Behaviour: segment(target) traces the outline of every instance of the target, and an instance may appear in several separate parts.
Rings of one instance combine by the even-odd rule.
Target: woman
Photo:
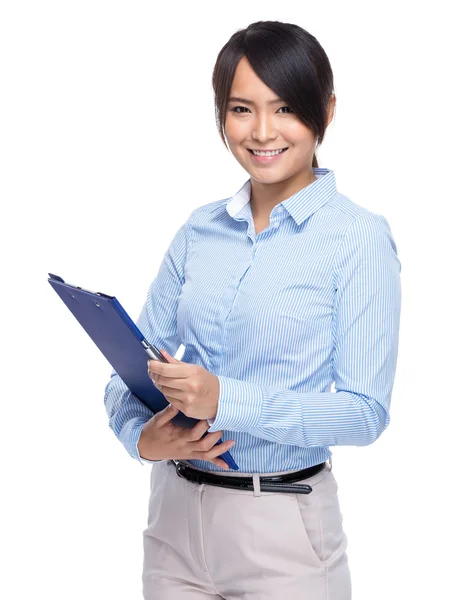
[[[335,100],[330,62],[316,39],[298,25],[277,22],[257,22],[235,33],[219,53],[213,75],[218,129],[224,142],[250,177],[233,197],[197,207],[172,239],[137,322],[147,339],[163,349],[168,362],[148,361],[149,374],[171,405],[154,416],[127,389],[114,371],[104,396],[111,427],[133,457],[152,464],[148,523],[144,536],[143,590],[145,599],[271,599],[350,600],[351,582],[342,519],[329,446],[372,444],[389,424],[389,409],[397,358],[400,309],[400,262],[387,220],[337,193],[334,171],[318,167],[315,151],[333,117]],[[172,424],[172,418],[180,411],[199,420],[191,431]],[[220,455],[229,450],[240,469],[231,471]],[[181,343],[186,347],[181,362],[173,357]]]

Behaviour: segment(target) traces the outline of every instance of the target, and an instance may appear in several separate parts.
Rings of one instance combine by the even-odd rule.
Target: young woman
[[[112,429],[134,459],[152,464],[148,523],[144,533],[143,593],[145,599],[234,599],[350,600],[351,581],[330,446],[372,444],[387,427],[397,356],[401,297],[400,262],[387,219],[357,204],[338,191],[333,170],[319,167],[315,153],[334,114],[333,74],[327,56],[317,40],[300,26],[276,21],[258,22],[236,32],[219,52],[213,75],[217,122],[222,139],[250,177],[232,197],[197,207],[172,239],[137,322],[147,339],[164,350],[168,363],[148,361],[149,375],[171,405],[155,416],[132,395],[114,371],[106,388],[105,403]],[[180,428],[171,421],[179,411],[199,420],[193,429]],[[229,449],[239,468],[231,471],[220,455]],[[186,347],[181,362],[173,357],[181,343]]]

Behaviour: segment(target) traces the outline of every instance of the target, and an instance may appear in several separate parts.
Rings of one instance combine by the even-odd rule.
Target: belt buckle
[[[203,479],[199,472],[195,472],[190,468],[188,477],[185,473],[185,469],[189,466],[184,464],[177,460],[175,462],[175,467],[177,475],[180,477],[197,484],[201,484],[204,483]]]
[[[180,461],[175,459],[171,459],[170,462],[173,464],[177,475],[180,477],[187,479],[187,478],[181,468],[183,466],[180,462]]]

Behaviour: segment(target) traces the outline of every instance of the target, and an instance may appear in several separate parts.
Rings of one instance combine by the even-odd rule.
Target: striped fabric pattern
[[[210,420],[210,432],[223,430],[223,440],[233,439],[236,443],[230,451],[243,473],[263,473],[297,470],[326,461],[332,454],[330,445],[371,445],[390,423],[390,404],[397,362],[401,303],[400,262],[390,227],[385,217],[362,207],[337,191],[334,170],[313,167],[316,180],[273,208],[268,227],[255,236],[250,199],[251,187],[249,178],[233,197],[206,204],[194,210],[175,235],[148,290],[147,297],[137,322],[147,340],[175,355],[181,343],[185,348],[181,361],[202,366],[218,377],[220,389],[216,419]],[[153,414],[131,394],[114,370],[103,394],[110,427],[132,457],[143,463],[154,462],[140,458],[137,445],[142,426]],[[210,471],[223,471],[208,461],[190,460],[190,465]]]

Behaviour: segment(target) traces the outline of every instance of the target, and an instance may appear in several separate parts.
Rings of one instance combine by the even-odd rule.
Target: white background
[[[332,447],[353,582],[353,600],[460,597],[460,465],[460,293],[460,91],[459,30],[453,2],[232,2],[60,1],[2,3],[0,21],[2,346],[1,471],[0,597],[7,599],[141,599],[142,531],[146,526],[150,468],[133,461],[109,428],[102,396],[112,368],[47,282],[49,271],[72,283],[116,296],[135,320],[172,237],[194,208],[233,195],[248,177],[222,143],[215,127],[211,75],[218,51],[235,31],[257,20],[280,20],[300,24],[318,39],[332,62],[337,100],[336,114],[318,154],[320,166],[335,170],[338,191],[389,220],[402,264],[402,306],[399,357],[388,430],[370,447]]]

